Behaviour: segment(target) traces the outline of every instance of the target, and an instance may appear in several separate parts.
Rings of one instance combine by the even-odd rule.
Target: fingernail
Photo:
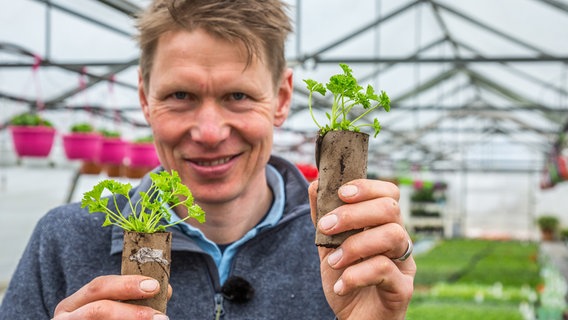
[[[159,282],[153,279],[147,279],[149,280],[144,280],[140,282],[140,289],[147,292],[154,292],[159,286]]]
[[[342,279],[339,279],[335,284],[333,289],[336,294],[340,294],[342,292],[344,285]]]
[[[353,185],[345,185],[340,188],[340,194],[345,197],[351,197],[357,194],[358,190],[357,186]]]
[[[333,266],[341,259],[343,252],[342,248],[338,248],[332,253],[328,256],[328,264],[331,266]]]
[[[338,219],[336,215],[334,214],[330,214],[332,215],[327,215],[321,218],[319,222],[320,229],[324,230],[328,230],[335,226],[337,223]]]
[[[152,319],[155,320],[169,320],[169,317],[165,315],[161,314],[155,314]]]

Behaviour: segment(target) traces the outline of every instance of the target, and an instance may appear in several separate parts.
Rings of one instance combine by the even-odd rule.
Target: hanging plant
[[[56,131],[52,124],[47,120],[42,117],[36,112],[27,112],[25,113],[19,114],[11,118],[9,128],[11,133],[14,146],[16,152],[19,157],[47,157],[52,149]]]
[[[160,162],[155,147],[153,137],[151,134],[134,140],[128,143],[127,149],[125,175],[129,178],[140,178],[160,164]]]
[[[92,125],[88,123],[81,122],[75,124],[70,127],[70,133],[63,135],[63,144],[65,153],[68,159],[72,160],[98,161],[102,142],[102,137],[100,133],[96,131]]]
[[[103,135],[99,160],[108,176],[111,177],[117,177],[122,176],[123,165],[127,150],[127,143],[121,137],[120,132],[106,129],[102,129],[98,131]]]

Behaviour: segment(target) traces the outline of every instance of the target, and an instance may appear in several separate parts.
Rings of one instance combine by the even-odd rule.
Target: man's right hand
[[[86,320],[94,319],[119,320],[167,320],[168,317],[155,310],[148,307],[141,306],[120,302],[121,301],[150,298],[159,292],[159,283],[154,279],[148,277],[138,276],[129,276],[109,275],[97,277],[70,296],[60,302],[56,308],[53,320],[81,319]],[[168,296],[171,296],[171,286],[168,291]]]

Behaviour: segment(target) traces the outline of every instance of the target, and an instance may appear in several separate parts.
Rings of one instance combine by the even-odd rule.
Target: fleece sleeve
[[[33,232],[30,240],[26,247],[24,252],[12,277],[10,283],[0,306],[0,320],[19,319],[34,319],[41,320],[43,319],[50,320],[53,310],[49,310],[45,298],[55,292],[45,292],[45,286],[42,282],[42,250],[46,249],[42,241],[42,225],[40,221]]]

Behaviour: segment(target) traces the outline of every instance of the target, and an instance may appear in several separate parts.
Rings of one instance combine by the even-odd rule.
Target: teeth
[[[224,158],[218,159],[211,161],[201,161],[197,162],[198,165],[203,166],[214,166],[226,163],[232,158],[230,157],[226,157]]]

